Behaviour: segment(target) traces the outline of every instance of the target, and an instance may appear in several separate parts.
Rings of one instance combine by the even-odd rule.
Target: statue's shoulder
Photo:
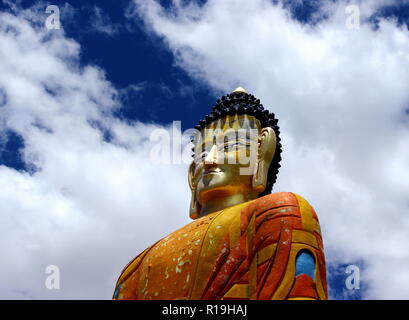
[[[155,242],[155,244],[149,247],[142,252],[133,259],[123,268],[117,281],[117,286],[122,283],[126,281],[139,266],[142,262],[147,253],[157,244]]]
[[[303,225],[309,226],[314,225],[319,222],[318,217],[314,209],[306,199],[299,195],[291,192],[280,192],[267,195],[254,200],[254,205],[259,212],[266,211],[272,209],[277,209],[277,216],[281,217],[286,215],[295,217],[296,216],[303,220]],[[292,210],[293,207],[297,210]]]
[[[267,205],[272,207],[270,208],[273,208],[285,206],[298,206],[297,196],[293,193],[289,192],[280,192],[278,193],[274,193],[266,195],[255,200],[255,204],[258,205]]]
[[[310,207],[312,207],[311,206],[306,199],[299,195],[291,192],[277,192],[279,193],[274,193],[266,195],[255,200],[256,204],[263,203],[269,203],[272,207],[289,206],[301,206],[306,205]]]

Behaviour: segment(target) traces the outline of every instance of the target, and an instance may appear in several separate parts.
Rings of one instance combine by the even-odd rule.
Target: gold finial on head
[[[232,92],[241,92],[248,93],[243,87],[239,87],[237,88]]]

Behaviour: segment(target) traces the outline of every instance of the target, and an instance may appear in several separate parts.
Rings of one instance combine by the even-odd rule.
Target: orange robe
[[[327,299],[326,268],[320,228],[317,216],[314,210],[304,198],[292,193],[275,193],[207,215],[194,221],[159,241],[141,253],[125,267],[117,282],[113,299],[210,299],[214,300],[225,299]],[[315,259],[315,269],[314,278],[304,274],[296,275],[296,259],[298,252],[307,250]]]

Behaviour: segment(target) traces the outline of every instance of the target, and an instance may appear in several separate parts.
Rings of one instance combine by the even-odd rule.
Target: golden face
[[[193,174],[193,182],[196,187],[196,199],[201,204],[215,198],[220,198],[236,194],[245,194],[249,195],[254,193],[252,183],[254,163],[257,158],[258,134],[260,130],[260,125],[258,120],[251,116],[243,115],[232,115],[213,122],[203,130],[202,134],[195,144],[195,168]]]

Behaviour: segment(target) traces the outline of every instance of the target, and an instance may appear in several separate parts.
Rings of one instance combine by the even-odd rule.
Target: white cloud
[[[100,7],[99,7],[95,5],[89,10],[91,11],[90,20],[90,30],[101,33],[105,34],[108,36],[112,36],[118,33],[120,29],[120,25],[112,22],[111,19],[107,13],[103,11]]]
[[[409,100],[409,32],[405,26],[398,27],[393,20],[380,19],[378,31],[365,22],[381,5],[395,3],[391,1],[358,1],[362,16],[360,29],[355,31],[346,29],[345,1],[327,2],[319,14],[328,16],[313,26],[304,25],[291,18],[288,11],[265,0],[232,0],[222,1],[210,0],[202,6],[191,3],[182,5],[178,0],[172,10],[165,11],[156,1],[135,0],[135,11],[153,33],[161,37],[174,55],[178,65],[195,78],[206,83],[213,90],[224,94],[240,84],[262,100],[279,117],[283,135],[284,155],[276,191],[292,191],[303,195],[313,204],[321,220],[328,262],[347,263],[362,259],[367,267],[360,275],[369,287],[364,297],[382,299],[409,297],[409,258],[405,245],[409,240],[409,147],[409,126],[405,113]]]
[[[106,79],[103,70],[93,65],[81,66],[79,62],[80,48],[78,43],[65,37],[63,30],[48,30],[33,12],[26,10],[17,15],[0,12],[0,88],[2,104],[0,114],[2,137],[11,129],[24,139],[23,159],[28,163],[34,164],[39,170],[31,174],[0,165],[0,254],[3,258],[0,269],[0,297],[4,299],[24,298],[47,299],[61,298],[66,299],[110,299],[119,273],[126,263],[142,250],[163,236],[188,222],[189,190],[186,180],[187,166],[153,165],[149,158],[151,147],[150,132],[158,126],[136,122],[128,124],[113,117],[110,113],[118,107],[118,93]],[[58,265],[61,273],[61,290],[48,290],[45,286],[47,265]],[[111,140],[105,141],[98,126],[110,132]]]
[[[171,13],[163,11],[154,1],[138,1],[138,12],[152,31],[161,36],[175,55],[178,64],[196,78],[208,84],[211,90],[224,93],[241,84],[257,96],[279,117],[283,135],[284,157],[276,191],[293,191],[305,196],[315,207],[321,220],[328,262],[346,263],[363,259],[367,268],[360,274],[369,287],[366,298],[409,298],[407,262],[409,258],[404,245],[408,241],[409,173],[408,122],[403,109],[408,106],[409,34],[406,29],[397,27],[393,21],[381,21],[379,30],[375,31],[365,24],[356,32],[345,28],[344,4],[326,5],[319,14],[329,13],[329,18],[312,27],[301,25],[290,18],[288,12],[265,1],[213,0],[203,7],[179,5]],[[110,115],[118,106],[117,92],[105,78],[103,70],[95,66],[79,66],[80,49],[78,42],[65,38],[63,30],[46,30],[41,17],[26,9],[16,16],[0,12],[0,106],[1,140],[7,130],[15,131],[24,138],[23,158],[41,169],[31,175],[0,165],[0,254],[4,257],[0,271],[0,298],[110,298],[119,271],[134,255],[166,234],[188,222],[189,191],[186,181],[186,166],[155,166],[147,159],[150,151],[149,133],[158,126],[139,123],[126,124]],[[61,268],[61,291],[50,291],[45,288],[45,267],[53,263]],[[359,4],[363,15],[369,16],[381,2],[373,1]],[[106,142],[96,124],[111,133],[112,140]]]

